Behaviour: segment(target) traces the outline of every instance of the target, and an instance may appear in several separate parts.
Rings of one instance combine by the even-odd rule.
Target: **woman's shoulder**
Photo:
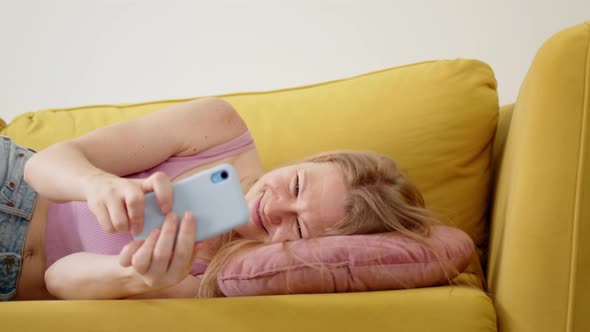
[[[203,100],[197,100],[193,108],[187,104],[184,114],[180,113],[176,116],[175,123],[185,128],[185,144],[183,149],[173,155],[177,157],[189,156],[209,150],[219,149],[230,143],[240,139],[247,140],[250,135],[247,125],[232,105],[222,99],[216,98],[208,98]]]

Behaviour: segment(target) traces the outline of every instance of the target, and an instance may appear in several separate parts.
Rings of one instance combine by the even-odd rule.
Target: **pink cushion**
[[[434,255],[424,245],[398,234],[387,235],[376,234],[370,235],[336,236],[290,242],[291,252],[305,262],[294,259],[284,251],[283,244],[277,243],[255,249],[235,259],[221,270],[217,278],[221,291],[227,296],[271,295],[277,294],[315,293],[369,291],[432,286],[448,282],[444,271]],[[435,226],[432,233],[433,247],[456,270],[448,269],[448,278],[453,278],[467,267],[474,251],[474,245],[470,237],[461,230],[446,226]]]

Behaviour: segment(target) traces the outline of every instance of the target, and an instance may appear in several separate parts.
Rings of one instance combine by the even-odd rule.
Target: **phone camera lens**
[[[221,176],[221,178],[225,180],[226,179],[228,178],[228,173],[226,171],[222,171]]]

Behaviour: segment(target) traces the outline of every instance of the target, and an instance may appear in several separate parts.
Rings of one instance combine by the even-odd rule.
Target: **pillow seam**
[[[243,275],[232,274],[224,276],[221,272],[219,278],[221,281],[236,280],[245,280],[254,279],[262,277],[266,277],[278,274],[284,272],[296,271],[301,270],[307,268],[314,268],[306,265],[298,265],[293,267],[285,268],[281,268],[268,271],[261,272],[254,274],[241,276]],[[343,263],[327,264],[329,268],[341,269],[342,268],[361,267],[372,266],[376,266],[378,265],[366,264],[352,264],[348,261]],[[439,261],[434,261],[422,262],[417,262],[393,263],[382,264],[379,266],[399,266],[418,265],[431,264]],[[456,262],[461,260],[456,257],[449,260],[452,264]]]

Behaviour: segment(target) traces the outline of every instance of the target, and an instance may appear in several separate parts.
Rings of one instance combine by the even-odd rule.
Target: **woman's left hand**
[[[177,215],[170,211],[166,216],[161,230],[157,229],[153,230],[146,240],[135,240],[124,247],[120,253],[119,262],[124,267],[131,267],[141,276],[147,287],[153,290],[165,288],[173,286],[185,279],[189,273],[197,253],[198,245],[194,243],[196,228],[194,216],[190,212],[185,213],[179,225]],[[176,231],[179,226],[178,238],[175,243]]]

